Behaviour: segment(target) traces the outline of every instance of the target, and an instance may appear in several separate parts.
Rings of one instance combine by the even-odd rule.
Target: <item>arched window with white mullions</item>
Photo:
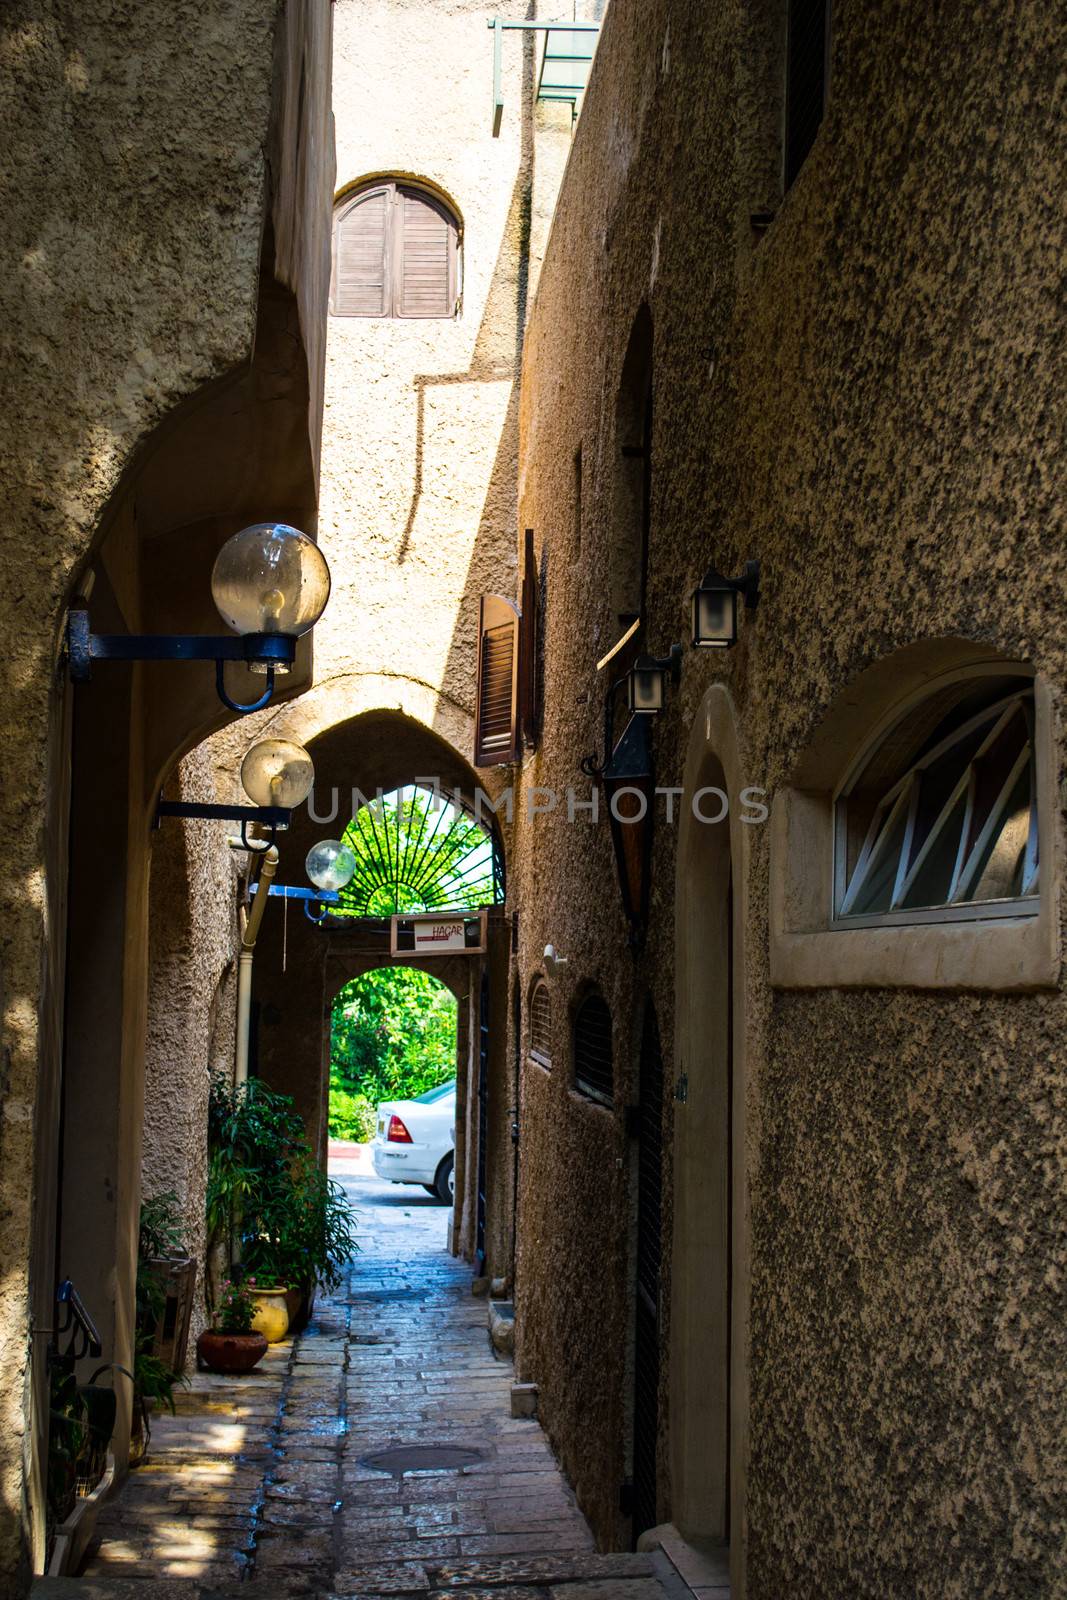
[[[1034,690],[1030,677],[995,672],[960,677],[921,699],[876,738],[839,791],[835,807],[835,922],[839,927],[1036,914],[1039,904],[1038,808],[1034,748]]]

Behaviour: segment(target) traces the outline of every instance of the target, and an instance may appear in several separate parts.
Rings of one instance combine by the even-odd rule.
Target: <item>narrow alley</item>
[[[307,1330],[274,1346],[257,1372],[237,1378],[198,1373],[178,1400],[177,1415],[154,1418],[149,1461],[133,1474],[100,1523],[102,1542],[81,1581],[47,1582],[47,1593],[115,1597],[130,1578],[134,1595],[209,1595],[250,1581],[271,1595],[474,1594],[483,1590],[520,1600],[559,1594],[587,1600],[619,1594],[626,1600],[661,1600],[660,1568],[674,1587],[663,1556],[600,1555],[536,1421],[510,1418],[511,1361],[496,1355],[488,1339],[485,1301],[471,1294],[469,1270],[444,1249],[448,1213],[418,1187],[387,1186],[369,1174],[366,1154],[333,1168],[357,1211],[360,1249],[341,1291],[321,1301]]]

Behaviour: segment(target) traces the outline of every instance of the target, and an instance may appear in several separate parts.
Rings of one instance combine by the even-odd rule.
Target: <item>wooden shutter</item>
[[[481,597],[480,606],[474,765],[480,768],[513,761],[518,753],[518,663],[519,615],[513,603],[495,594]]]
[[[541,598],[533,530],[525,530],[524,557],[521,596],[519,670],[519,714],[522,739],[529,749],[536,746],[540,729],[542,665],[541,661],[542,639]]]
[[[455,226],[443,209],[426,195],[413,190],[399,189],[397,193],[398,214],[396,226],[398,247],[397,314],[403,317],[449,317],[453,315],[455,296]]]
[[[579,1092],[608,1104],[613,1102],[613,1075],[612,1019],[608,1006],[600,994],[587,995],[578,1008],[574,1023],[574,1057],[575,1087]]]
[[[332,311],[336,315],[379,317],[389,315],[389,284],[388,239],[392,196],[388,187],[382,187],[363,196],[338,214],[334,229],[334,247]]]

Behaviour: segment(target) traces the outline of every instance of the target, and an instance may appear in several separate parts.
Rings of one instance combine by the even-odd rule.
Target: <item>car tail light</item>
[[[413,1143],[410,1134],[403,1121],[395,1114],[390,1116],[387,1137],[387,1142]]]

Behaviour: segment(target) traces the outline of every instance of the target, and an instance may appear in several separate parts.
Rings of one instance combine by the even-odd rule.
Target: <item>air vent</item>
[[[575,1087],[580,1092],[609,1106],[613,1101],[613,1063],[611,1014],[604,999],[599,994],[591,994],[579,1005],[574,1022],[574,1045]]]
[[[537,983],[532,993],[530,1005],[530,1055],[533,1060],[545,1068],[551,1068],[551,1000],[547,983],[542,980]]]

